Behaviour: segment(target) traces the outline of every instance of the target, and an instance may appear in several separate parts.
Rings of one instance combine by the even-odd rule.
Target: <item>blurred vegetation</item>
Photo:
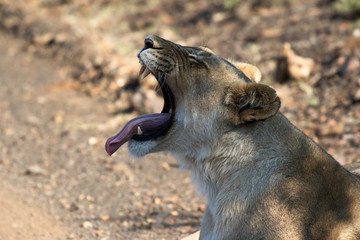
[[[221,1],[225,10],[231,11],[233,10],[241,4],[250,6],[250,8],[263,7],[288,7],[294,3],[296,3],[297,0],[250,0],[246,1],[236,0],[223,0],[225,1]]]
[[[358,18],[360,18],[360,0],[337,0],[334,4],[335,9],[341,14],[349,15],[353,15],[357,17]]]
[[[236,6],[240,1],[241,0],[224,0],[223,3],[224,8],[227,10],[231,10],[235,8]]]
[[[334,1],[334,6],[337,12],[344,15],[352,15],[356,17],[356,18],[360,18],[360,0],[338,0]],[[275,0],[271,1],[267,0],[253,0],[251,1],[246,1],[248,4],[249,2],[252,7],[261,6],[265,7],[280,6],[288,6],[297,1],[298,0]],[[222,2],[223,6],[226,10],[230,11],[237,7],[240,4],[245,3],[240,0],[225,0],[223,1]]]

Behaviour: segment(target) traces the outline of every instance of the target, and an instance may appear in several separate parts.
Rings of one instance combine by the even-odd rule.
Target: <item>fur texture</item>
[[[128,147],[131,154],[139,157],[151,152],[168,151],[176,156],[181,166],[190,170],[194,181],[207,200],[207,204],[202,223],[200,235],[200,240],[243,239],[249,240],[268,239],[360,239],[360,195],[359,178],[342,167],[316,144],[295,127],[279,111],[280,101],[273,89],[268,86],[257,83],[261,75],[257,68],[248,64],[234,63],[219,57],[207,48],[184,47],[150,34],[147,39],[154,44],[144,49],[138,54],[140,61],[147,66],[154,76],[164,75],[167,83],[174,94],[176,110],[172,125],[165,136],[143,142],[130,140]]]

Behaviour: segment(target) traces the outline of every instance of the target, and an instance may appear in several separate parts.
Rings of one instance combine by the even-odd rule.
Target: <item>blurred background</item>
[[[199,229],[205,202],[194,192],[189,174],[178,169],[175,159],[164,153],[150,155],[142,160],[132,159],[127,155],[125,146],[113,157],[107,156],[104,150],[105,140],[119,131],[126,121],[137,115],[160,111],[163,103],[154,78],[149,77],[140,82],[137,75],[140,68],[136,54],[143,46],[143,41],[148,34],[155,34],[179,44],[191,46],[205,45],[222,57],[250,63],[259,67],[262,73],[262,82],[275,88],[282,101],[281,111],[299,128],[316,141],[342,164],[354,163],[360,160],[360,2],[356,0],[227,0],[221,1],[116,0],[0,0],[0,110],[0,175],[1,182],[0,219],[0,239],[179,239]]]

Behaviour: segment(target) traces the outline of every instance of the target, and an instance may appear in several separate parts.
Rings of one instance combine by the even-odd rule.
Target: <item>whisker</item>
[[[161,80],[160,87],[161,89],[164,85],[166,80],[165,78],[165,74],[162,74],[161,76]]]
[[[158,82],[157,83],[154,88],[153,90],[157,93],[158,93],[158,92],[161,88]]]
[[[161,90],[162,87],[164,87],[164,85],[166,82],[165,74],[160,72],[158,75],[157,82],[158,84],[155,86],[154,91],[157,92],[160,90]]]
[[[157,92],[158,88],[157,90],[158,84],[156,84],[153,89],[153,91]]]

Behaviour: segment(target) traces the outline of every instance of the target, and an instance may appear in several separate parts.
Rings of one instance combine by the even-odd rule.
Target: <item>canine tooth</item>
[[[142,80],[152,72],[150,71],[144,64],[145,68],[142,73],[140,77],[140,80]]]
[[[137,134],[140,135],[143,133],[139,125],[137,129]]]
[[[141,67],[139,71],[138,76],[142,76],[140,75],[145,71],[146,67],[144,64],[141,64]]]

